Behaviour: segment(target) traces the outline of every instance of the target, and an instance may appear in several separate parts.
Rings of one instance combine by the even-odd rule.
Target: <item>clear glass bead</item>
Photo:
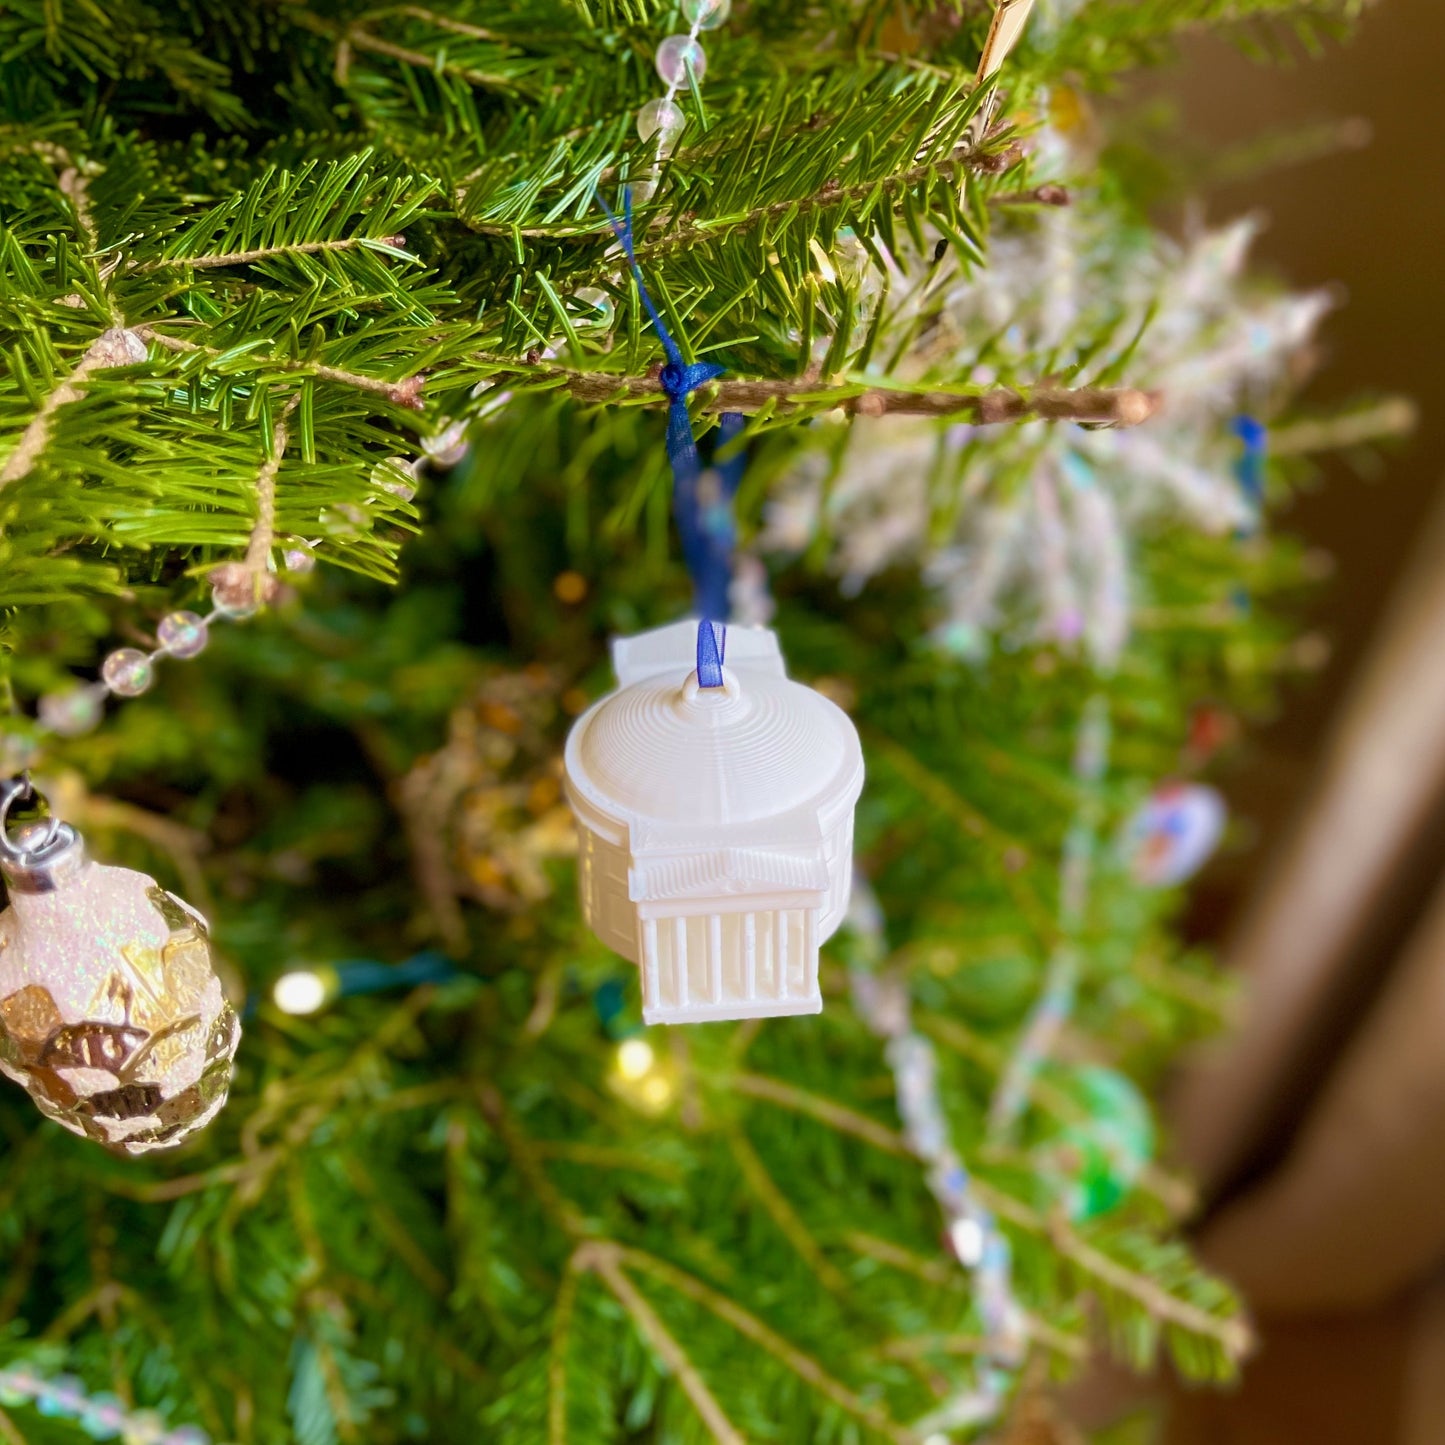
[[[113,1440],[120,1432],[120,1424],[126,1417],[126,1411],[118,1397],[108,1392],[102,1392],[90,1397],[88,1407],[79,1417],[78,1422],[87,1435],[96,1440]]]
[[[164,1420],[158,1413],[148,1410],[140,1410],[129,1416],[126,1424],[121,1433],[121,1445],[155,1445],[167,1434]]]
[[[686,117],[682,109],[675,102],[659,97],[644,104],[637,113],[636,124],[639,135],[643,141],[649,141],[656,137],[659,151],[665,154],[670,152],[686,124]]]
[[[699,84],[706,74],[707,58],[700,43],[686,35],[674,35],[666,38],[659,45],[655,61],[657,72],[664,82],[673,87],[687,85],[689,68]]]
[[[111,652],[103,661],[101,670],[103,679],[112,692],[121,697],[133,697],[144,693],[151,685],[154,679],[154,668],[150,657],[138,648],[126,647]]]
[[[89,732],[99,723],[103,710],[103,694],[100,689],[90,686],[78,686],[62,692],[44,695],[38,703],[38,716],[44,727],[61,737],[77,737]]]
[[[247,597],[238,590],[218,584],[212,587],[211,601],[215,610],[233,619],[239,619],[254,616],[260,609],[260,604],[252,597]]]
[[[307,547],[296,546],[285,549],[283,553],[283,561],[287,571],[294,574],[308,574],[314,570],[317,560],[314,553]]]
[[[634,202],[639,204],[646,203],[657,193],[657,183],[649,177],[630,182],[629,188]]]
[[[581,313],[577,319],[581,325],[591,327],[610,327],[615,311],[613,299],[608,293],[600,288],[589,287],[581,289],[575,293],[574,300],[581,309]]]
[[[188,659],[199,655],[208,645],[209,637],[207,623],[192,611],[180,610],[167,615],[159,623],[157,633],[160,644],[170,655],[180,659]]]
[[[341,503],[334,507],[323,510],[318,519],[319,524],[328,536],[343,541],[354,541],[360,538],[367,521],[367,515],[361,507],[351,503]]]
[[[237,619],[250,617],[275,598],[279,584],[274,576],[266,572],[258,572],[240,562],[222,564],[210,573],[213,607],[229,617]]]
[[[372,470],[371,481],[374,487],[397,497],[409,503],[416,495],[414,462],[404,457],[395,456],[378,463]]]
[[[211,1438],[207,1432],[199,1427],[191,1425],[185,1425],[171,1431],[169,1437],[169,1445],[211,1445]]]
[[[23,772],[34,764],[39,755],[39,741],[33,736],[20,733],[0,733],[0,774],[8,776]]]
[[[683,0],[682,8],[683,14],[690,25],[702,30],[713,30],[724,24],[730,16],[731,0]]]

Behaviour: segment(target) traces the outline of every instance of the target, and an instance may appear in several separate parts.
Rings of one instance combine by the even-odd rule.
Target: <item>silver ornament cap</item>
[[[204,918],[145,874],[89,861],[81,836],[67,824],[51,819],[9,830],[5,822],[12,806],[31,791],[27,782],[0,782],[0,867],[11,905],[0,913],[0,1071],[25,1088],[42,1112],[73,1132],[130,1155],[174,1145],[211,1120],[225,1102],[240,1034],[239,1022],[220,985]]]

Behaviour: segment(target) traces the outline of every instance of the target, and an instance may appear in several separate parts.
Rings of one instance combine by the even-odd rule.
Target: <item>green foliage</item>
[[[101,853],[149,869],[202,905],[252,999],[298,961],[402,956],[447,935],[463,979],[401,1000],[349,1000],[306,1020],[260,1005],[248,1025],[233,1101],[206,1137],[171,1159],[115,1160],[41,1122],[16,1090],[0,1093],[0,1320],[13,1322],[0,1358],[58,1370],[234,1441],[704,1441],[699,1382],[746,1440],[897,1443],[975,1376],[978,1317],[968,1274],[939,1250],[937,1210],[901,1140],[886,1061],[848,1004],[842,939],[825,967],[823,1016],[654,1039],[669,1100],[653,1112],[620,1087],[597,990],[630,980],[576,917],[570,863],[547,854],[529,907],[466,906],[449,936],[444,904],[476,895],[448,808],[419,805],[409,787],[496,680],[541,665],[537,751],[554,755],[576,706],[604,685],[603,638],[675,617],[688,594],[670,537],[659,396],[642,383],[663,356],[594,199],[649,171],[632,117],[659,89],[650,54],[678,17],[654,0],[449,0],[417,5],[17,0],[0,10],[0,664],[19,709],[201,591],[214,566],[307,545],[328,565],[264,617],[220,632],[202,664],[175,664],[91,738],[51,744],[43,772]],[[1085,697],[1106,697],[1116,734],[1071,1047],[1150,1085],[1182,1044],[1218,1024],[1219,985],[1174,939],[1172,899],[1137,889],[1109,841],[1151,783],[1177,766],[1191,699],[1226,697],[1258,710],[1288,660],[1287,630],[1258,602],[1288,600],[1302,581],[1297,552],[1148,522],[1135,537],[1139,624],[1117,672],[1100,680],[1065,650],[1018,645],[982,671],[934,648],[937,600],[913,569],[887,569],[855,596],[830,580],[831,533],[773,577],[789,666],[848,701],[869,758],[857,839],[924,1029],[938,1046],[950,1126],[1011,1239],[1036,1354],[1061,1375],[1093,1341],[1142,1366],[1163,1350],[1191,1378],[1227,1377],[1243,1340],[1236,1301],[1177,1242],[1182,1186],[1161,1168],[1108,1219],[1065,1229],[1032,1149],[1070,1116],[1044,1080],[1016,1151],[985,1143],[987,1103],[1058,937],[1058,854],[1080,800],[1069,758]],[[947,287],[989,286],[990,244],[1037,224],[1041,181],[1096,192],[1118,255],[1143,254],[1149,234],[1117,173],[1054,174],[1031,147],[1057,76],[1100,87],[1195,23],[1319,32],[1351,2],[1097,3],[1025,42],[1008,68],[999,125],[976,141],[983,5],[777,0],[745,8],[708,44],[714,72],[681,99],[690,123],[636,222],[645,277],[685,348],[746,378],[818,389],[755,412],[741,523],[755,537],[776,484],[810,456],[828,468],[850,444],[823,416],[873,390],[972,398],[991,386],[1152,385],[1136,368],[1141,319],[1103,290],[1078,330],[1020,361],[983,331],[940,349]],[[462,420],[471,454],[406,498],[401,461]],[[915,305],[885,325],[886,256],[921,279]],[[940,472],[928,525],[941,532],[978,499]],[[29,1440],[76,1440],[80,1428],[13,1406]],[[587,579],[586,600],[560,601],[553,580],[569,569]],[[1016,455],[993,482],[1003,496],[1026,480]]]

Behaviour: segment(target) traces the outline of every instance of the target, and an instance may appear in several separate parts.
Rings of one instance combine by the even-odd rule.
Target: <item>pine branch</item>
[[[140,274],[165,269],[185,268],[208,269],[251,264],[280,257],[318,254],[351,250],[360,247],[384,245],[399,249],[405,244],[405,235],[398,234],[374,238],[357,236],[306,242],[298,242],[229,253],[158,258],[142,262],[132,263],[126,267],[127,274]]]
[[[990,173],[1006,170],[1022,156],[1016,148],[1002,153],[983,151],[970,142],[944,157],[930,157],[914,166],[880,180],[867,180],[847,187],[832,181],[810,196],[762,204],[735,215],[679,224],[670,216],[663,221],[664,236],[636,248],[639,263],[716,241],[724,236],[765,226],[771,220],[791,219],[816,211],[884,201],[894,205],[907,192],[926,182],[957,179],[969,170]],[[1049,193],[1057,195],[1063,188],[1051,187]]]
[[[1021,392],[1003,388],[981,393],[913,390],[854,382],[832,385],[806,380],[719,381],[697,391],[700,409],[707,412],[776,413],[837,409],[858,416],[902,415],[936,417],[957,415],[984,426],[1040,419],[1122,427],[1138,426],[1153,416],[1161,401],[1157,395],[1131,388],[1060,388],[1043,385]],[[496,378],[500,383],[525,382],[566,389],[575,399],[590,405],[633,400],[669,405],[661,380],[654,377],[621,377],[614,374],[538,365],[525,372],[500,372]]]
[[[1135,1301],[1154,1320],[1215,1341],[1234,1364],[1242,1361],[1254,1347],[1253,1333],[1244,1319],[1221,1318],[1169,1293],[1147,1276],[1128,1269],[1083,1240],[1061,1216],[1046,1218],[1021,1202],[982,1181],[974,1181],[981,1199],[1001,1218],[1026,1231],[1047,1238],[1060,1255],[1073,1263],[1084,1275]]]
[[[597,1241],[580,1247],[577,1253],[577,1268],[589,1270],[603,1280],[676,1379],[714,1439],[721,1445],[746,1445],[744,1438],[731,1423],[688,1355],[677,1342],[621,1266],[624,1260],[633,1261],[634,1253],[613,1244]]]
[[[423,410],[424,404],[420,393],[426,378],[419,373],[396,383],[317,363],[256,354],[252,355],[256,362],[299,375],[310,376],[380,396],[395,405],[413,410]],[[158,331],[151,325],[143,325],[132,329],[135,334],[168,350],[179,353],[200,354],[219,359],[227,355],[223,349],[210,347]]]
[[[919,1012],[914,1015],[919,1029],[961,1056],[981,1065],[997,1077],[1007,1065],[1007,1055],[1002,1048],[979,1036],[957,1021],[936,1014]],[[1188,1214],[1197,1202],[1197,1195],[1190,1183],[1150,1164],[1141,1172],[1139,1183],[1177,1217]],[[1067,1093],[1036,1073],[1029,1079],[1027,1091],[1029,1100],[1065,1124],[1085,1127],[1091,1122],[1088,1112]]]
[[[909,1158],[915,1157],[903,1136],[848,1107],[772,1077],[746,1073],[732,1076],[729,1082],[733,1091],[769,1102],[791,1111],[805,1115],[841,1132],[860,1139],[885,1152]]]
[[[634,1248],[618,1247],[618,1260],[640,1272],[646,1273],[701,1305],[785,1365],[803,1381],[869,1427],[900,1445],[918,1445],[917,1436],[833,1377],[810,1356],[798,1349],[753,1315],[696,1278],[656,1256]]]
[[[548,1445],[567,1445],[567,1352],[584,1252],[591,1247],[585,1244],[574,1250],[564,1274],[553,1309],[548,1369]]]
[[[773,1221],[815,1276],[822,1287],[837,1297],[846,1295],[849,1283],[826,1255],[740,1128],[732,1128],[727,1131],[730,1149],[747,1183]]]
[[[0,489],[28,475],[40,460],[52,435],[56,414],[61,408],[80,399],[91,376],[97,371],[132,364],[134,360],[128,349],[128,337],[140,334],[117,327],[102,332],[85,351],[71,370],[45,397],[0,470]]]

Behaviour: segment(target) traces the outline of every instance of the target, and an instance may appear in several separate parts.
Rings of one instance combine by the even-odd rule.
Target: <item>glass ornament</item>
[[[192,611],[180,610],[167,615],[160,621],[157,631],[158,640],[167,653],[179,659],[190,659],[204,651],[209,641],[208,627],[204,619]]]
[[[683,0],[682,8],[683,14],[689,25],[700,30],[714,30],[725,24],[731,12],[731,0]]]
[[[1227,807],[1222,796],[1208,785],[1173,781],[1159,785],[1125,825],[1120,849],[1136,881],[1145,887],[1166,888],[1182,884],[1198,872],[1211,857],[1222,838],[1227,820]]]
[[[149,655],[137,648],[126,647],[113,650],[103,661],[101,671],[103,679],[112,692],[121,697],[136,697],[147,691],[154,681],[154,667]]]
[[[220,986],[205,920],[142,872],[92,863],[76,830],[52,817],[11,830],[5,824],[11,807],[31,792],[25,781],[0,783],[0,873],[7,887],[9,907],[0,913],[0,1072],[24,1087],[41,1112],[70,1131],[123,1153],[138,1154],[175,1145],[213,1118],[225,1102],[240,1034],[238,1019]]]
[[[315,568],[317,560],[315,554],[307,546],[292,546],[283,551],[283,563],[288,572],[299,575],[310,574]]]
[[[1071,1219],[1081,1223],[1111,1212],[1128,1196],[1153,1157],[1155,1146],[1154,1126],[1148,1104],[1130,1079],[1116,1070],[1090,1065],[1078,1068],[1061,1086],[1079,1105],[1079,1119],[1060,1130],[1055,1143],[1069,1167],[1052,1181]],[[1046,1174],[1055,1174],[1055,1168],[1046,1166]]]
[[[666,38],[659,44],[655,62],[657,71],[662,80],[671,87],[677,88],[687,84],[689,69],[697,82],[702,82],[707,70],[707,57],[699,42],[687,35],[674,35]]]

